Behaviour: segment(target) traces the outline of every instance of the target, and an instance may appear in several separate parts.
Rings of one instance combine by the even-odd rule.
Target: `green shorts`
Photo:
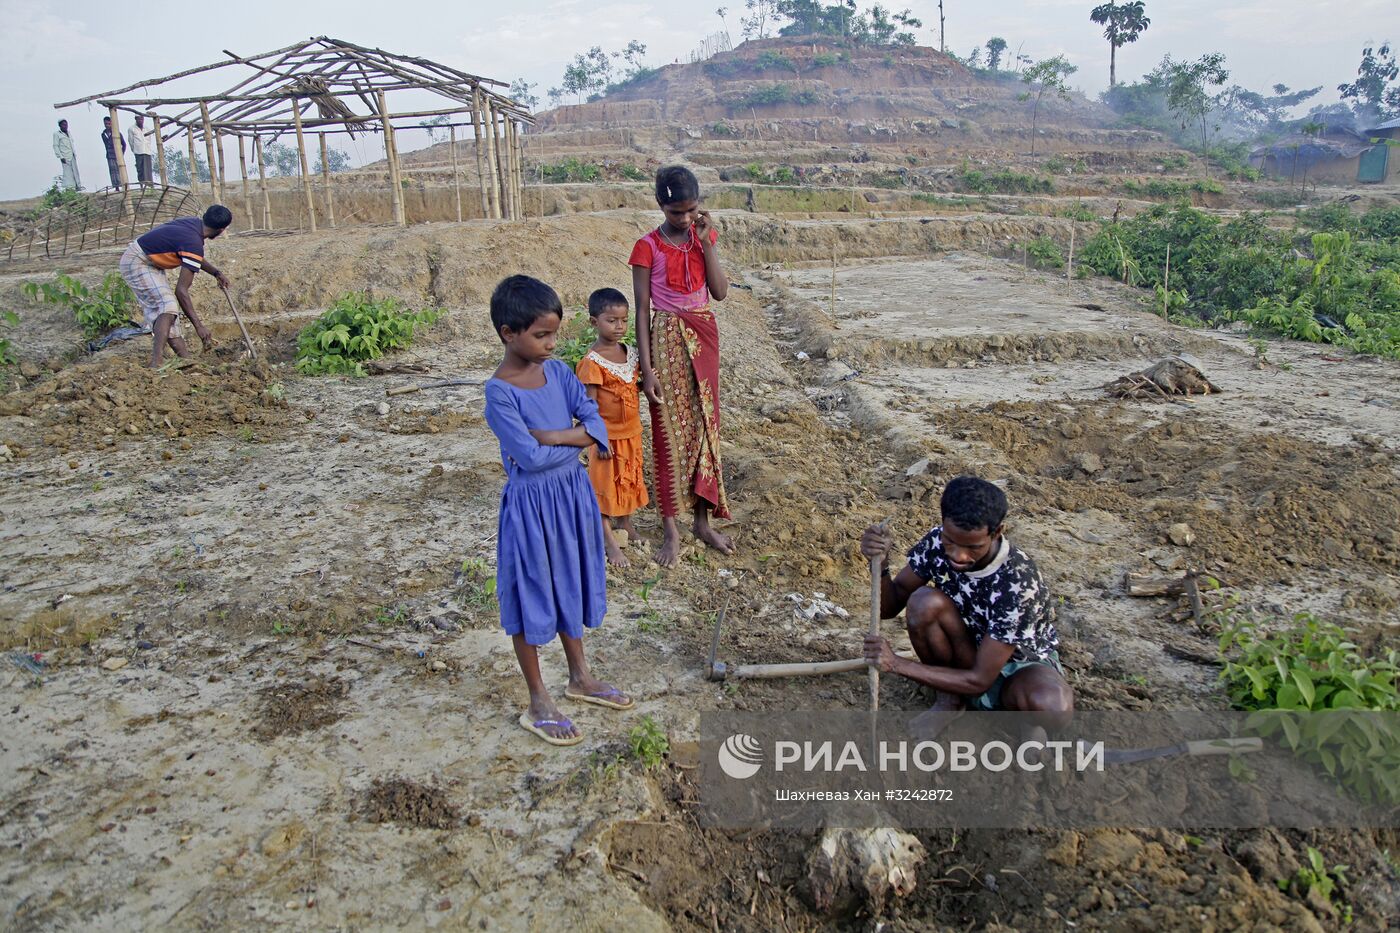
[[[995,681],[987,691],[980,695],[968,699],[966,705],[968,709],[982,711],[995,711],[1003,708],[1001,704],[1001,693],[1004,685],[1013,675],[1026,668],[1039,665],[1050,667],[1063,676],[1064,672],[1057,653],[1053,651],[1047,657],[1024,660],[1012,660],[1004,665]]]

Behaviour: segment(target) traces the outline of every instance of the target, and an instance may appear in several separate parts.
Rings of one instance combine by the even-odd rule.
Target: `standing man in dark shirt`
[[[195,273],[203,271],[215,277],[220,287],[227,290],[230,280],[204,257],[204,241],[218,237],[231,224],[232,214],[224,205],[213,205],[200,217],[178,218],[153,229],[132,242],[119,261],[121,274],[132,290],[143,312],[143,320],[153,333],[152,369],[162,365],[163,349],[167,346],[182,359],[191,355],[180,333],[179,317],[181,310],[188,317],[206,350],[213,344],[210,331],[197,315],[189,292]],[[167,271],[179,268],[179,278],[172,293]]]
[[[110,117],[104,117],[103,121],[104,127],[101,137],[105,148],[112,188],[118,190],[122,188],[118,159],[124,160],[126,149],[126,142],[118,137],[117,141],[121,148],[119,156],[115,148]]]
[[[867,558],[881,558],[885,565],[880,598],[882,618],[891,618],[905,611],[908,634],[919,660],[901,659],[881,635],[866,636],[865,658],[891,672],[937,690],[939,696],[931,711],[953,713],[966,709],[1053,712],[1047,721],[1054,726],[1066,724],[1073,709],[1073,696],[1058,658],[1059,642],[1050,595],[1033,561],[1003,537],[1003,523],[1009,507],[1004,492],[994,484],[968,475],[951,480],[941,499],[942,521],[909,551],[907,565],[891,578],[888,563],[893,537],[877,525],[865,530],[860,549]]]

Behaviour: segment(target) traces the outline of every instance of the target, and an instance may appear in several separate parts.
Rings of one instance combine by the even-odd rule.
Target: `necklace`
[[[681,246],[674,243],[671,239],[665,232],[663,228],[659,226],[656,230],[666,244],[683,253],[688,253],[694,244],[693,229],[688,227],[685,245]]]

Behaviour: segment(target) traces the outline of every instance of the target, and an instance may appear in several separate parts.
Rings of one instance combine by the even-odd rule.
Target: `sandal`
[[[616,710],[629,710],[635,706],[635,700],[614,687],[609,687],[605,690],[590,694],[575,692],[566,687],[564,691],[565,698],[579,702],[597,705]],[[626,702],[620,702],[614,698],[625,698]]]
[[[579,734],[572,737],[558,737],[552,736],[541,727],[548,725],[572,729],[573,725],[569,718],[532,720],[527,710],[521,714],[518,721],[525,730],[532,733],[551,745],[560,746],[569,746],[577,744],[583,740],[583,736]]]

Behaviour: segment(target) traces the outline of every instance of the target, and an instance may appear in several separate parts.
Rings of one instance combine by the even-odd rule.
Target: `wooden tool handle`
[[[737,666],[729,671],[728,677],[734,679],[771,679],[800,676],[816,676],[857,671],[868,666],[864,658],[833,661],[745,665]],[[900,657],[911,658],[917,657],[909,652],[896,652]]]
[[[1254,737],[1245,738],[1224,738],[1209,740],[1190,741],[1186,743],[1187,754],[1191,756],[1207,756],[1226,755],[1257,752],[1262,750],[1263,746],[1262,738]]]
[[[882,558],[871,558],[869,563],[871,582],[871,601],[869,634],[876,636],[880,634]],[[869,662],[869,689],[870,709],[871,713],[878,712],[880,671],[877,663]],[[889,520],[885,519],[878,526],[882,531],[888,526]]]
[[[420,391],[422,387],[415,385],[410,385],[386,389],[386,396],[395,396],[413,393]]]

